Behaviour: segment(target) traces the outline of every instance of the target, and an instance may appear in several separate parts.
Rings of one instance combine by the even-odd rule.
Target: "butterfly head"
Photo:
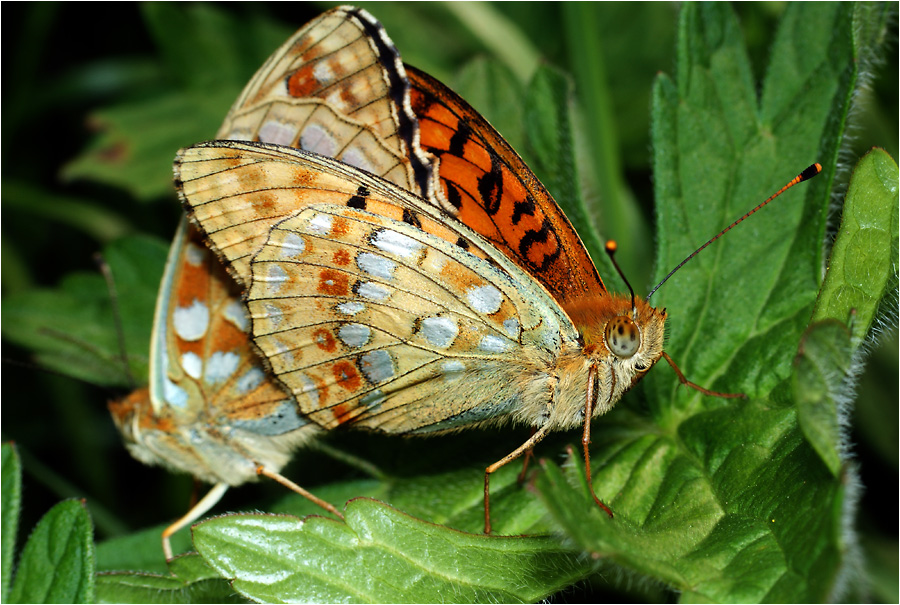
[[[666,315],[665,310],[658,310],[640,298],[616,295],[606,295],[592,299],[585,299],[566,309],[582,337],[584,355],[595,364],[608,367],[615,379],[616,386],[611,394],[615,400],[616,392],[626,390],[635,384],[662,357]]]

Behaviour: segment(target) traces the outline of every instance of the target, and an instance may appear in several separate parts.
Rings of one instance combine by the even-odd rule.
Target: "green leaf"
[[[813,321],[833,318],[851,325],[853,348],[857,347],[866,338],[877,319],[880,302],[897,284],[898,226],[898,166],[883,150],[875,149],[866,155],[855,167],[844,204],[840,231],[832,250],[828,271],[813,314]]]
[[[36,352],[39,363],[63,373],[94,384],[127,385],[131,383],[122,363],[119,347],[119,330],[112,310],[109,290],[102,276],[98,273],[72,273],[55,289],[36,289],[5,298],[2,303],[4,337]],[[103,254],[111,269],[121,321],[121,335],[125,342],[131,374],[146,383],[150,332],[156,295],[165,261],[166,247],[160,240],[144,237],[133,237],[118,241],[106,247]]]
[[[657,82],[654,105],[655,173],[659,230],[658,278],[718,231],[749,210],[814,161],[822,162],[824,174],[790,191],[688,263],[660,291],[655,304],[668,308],[670,337],[667,350],[692,381],[720,391],[764,394],[789,375],[795,349],[808,318],[821,280],[822,247],[831,187],[841,135],[856,77],[849,5],[808,6],[788,5],[772,53],[760,108],[737,24],[727,5],[692,5],[682,13],[677,84],[663,76]],[[695,394],[679,388],[672,372],[656,372],[647,379],[660,401],[701,401]],[[804,69],[794,74],[784,99],[766,91],[777,89],[799,53]],[[806,38],[792,38],[797,23],[812,22]]]
[[[432,602],[440,595],[454,602],[535,602],[587,575],[591,566],[550,538],[509,538],[467,534],[417,520],[374,500],[360,498],[350,501],[345,509],[346,524],[314,516],[303,520],[292,517],[265,515],[233,515],[208,520],[194,527],[194,542],[200,554],[241,593],[257,601],[276,602]]]
[[[16,539],[18,528],[21,505],[21,470],[18,456],[13,444],[2,443],[2,466],[0,466],[0,498],[2,502],[0,506],[0,550],[2,564],[2,602],[9,602],[8,597],[12,575]]]
[[[726,417],[734,427],[745,426],[747,418],[757,419],[753,434],[747,434],[747,445],[734,452],[728,443],[737,431],[716,440],[702,456],[723,459],[719,469],[709,481],[698,475],[686,476],[678,470],[688,468],[691,460],[661,438],[641,451],[628,452],[636,468],[641,457],[653,457],[669,469],[661,486],[648,485],[643,494],[653,492],[654,500],[637,521],[630,508],[620,507],[618,516],[610,520],[596,505],[583,487],[572,487],[572,482],[584,482],[583,466],[576,457],[571,462],[577,477],[569,481],[553,463],[544,462],[545,474],[538,475],[537,486],[550,511],[572,542],[587,553],[630,569],[638,569],[682,591],[682,601],[725,602],[798,602],[802,596],[829,591],[829,570],[839,561],[826,542],[840,526],[840,510],[828,511],[823,519],[814,511],[820,498],[829,498],[828,474],[796,429],[785,431],[776,442],[759,445],[752,440],[763,437],[774,427],[789,428],[789,413],[766,417],[756,407],[748,410],[723,409],[701,429],[717,426],[721,417]],[[636,485],[626,497],[630,504],[643,503]],[[699,431],[685,430],[685,437],[697,439]],[[766,510],[765,516],[745,513],[751,509]],[[720,504],[710,498],[710,491],[721,498]],[[778,482],[777,491],[769,491],[774,480]],[[792,544],[789,553],[784,544]]]
[[[192,95],[179,92],[160,94],[153,98],[127,102],[98,111],[91,119],[102,132],[88,149],[64,168],[63,176],[68,179],[89,179],[126,190],[137,199],[146,201],[161,197],[172,198],[172,164],[175,153],[181,147],[212,138],[230,101],[240,90],[228,89]],[[145,124],[158,124],[158,128],[147,130]]]
[[[124,236],[131,228],[125,219],[104,209],[95,203],[77,198],[67,198],[19,180],[5,179],[3,183],[3,198],[6,208],[30,213],[36,220],[58,222],[65,226],[80,230],[100,241],[107,242]]]
[[[51,602],[90,603],[94,601],[94,572],[93,527],[82,501],[68,500],[55,505],[38,523],[25,545],[18,567],[9,603],[46,603]]]
[[[97,574],[97,601],[101,603],[240,603],[248,602],[238,596],[227,582],[221,579],[203,560],[199,555],[194,554],[175,558],[169,565],[170,575],[132,572],[108,572]]]
[[[832,250],[829,266],[812,318],[814,323],[804,336],[799,355],[795,361],[794,396],[797,402],[800,424],[807,438],[834,474],[839,474],[843,447],[840,441],[841,418],[850,413],[848,400],[844,392],[851,356],[871,331],[883,301],[897,284],[897,267],[892,259],[896,259],[898,248],[898,171],[896,163],[882,150],[873,150],[859,162],[852,176],[843,208],[841,228]],[[851,332],[847,332],[844,323],[849,323]]]
[[[828,320],[811,324],[801,341],[792,379],[792,394],[797,405],[798,419],[802,432],[836,478],[840,472],[843,457],[840,430],[840,409],[848,403],[842,391],[850,364],[851,346],[849,333],[845,325],[835,320]]]

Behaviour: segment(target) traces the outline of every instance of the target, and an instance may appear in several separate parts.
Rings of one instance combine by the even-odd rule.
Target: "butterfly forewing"
[[[547,289],[563,306],[582,297],[603,295],[606,290],[580,238],[558,205],[524,162],[487,121],[467,103],[444,85],[422,72],[408,66],[413,110],[418,117],[422,147],[439,158],[440,177],[447,203],[443,207],[450,214],[483,236]]]

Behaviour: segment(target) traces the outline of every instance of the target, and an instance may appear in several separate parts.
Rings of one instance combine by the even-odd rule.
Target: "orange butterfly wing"
[[[419,120],[420,146],[440,159],[439,172],[447,203],[444,210],[486,238],[547,289],[563,306],[576,300],[606,294],[606,289],[581,240],[559,206],[522,159],[484,118],[454,92],[430,76],[410,66],[405,66],[411,85],[412,108]]]

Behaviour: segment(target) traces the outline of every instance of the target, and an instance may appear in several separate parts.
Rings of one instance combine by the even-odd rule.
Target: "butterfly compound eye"
[[[617,316],[610,320],[605,329],[605,337],[607,345],[611,352],[617,356],[623,358],[630,358],[637,352],[640,345],[640,330],[633,320],[627,316]]]

